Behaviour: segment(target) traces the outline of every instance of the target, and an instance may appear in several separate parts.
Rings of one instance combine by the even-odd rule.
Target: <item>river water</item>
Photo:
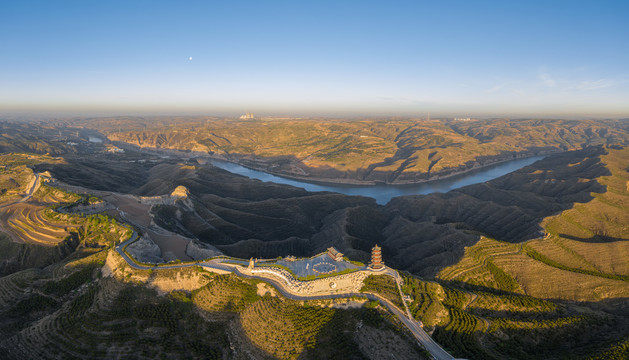
[[[443,179],[423,183],[398,185],[387,184],[365,185],[333,184],[317,184],[304,181],[286,178],[247,168],[230,162],[212,159],[212,164],[230,172],[263,181],[290,185],[302,188],[312,192],[325,191],[335,192],[350,195],[360,195],[374,198],[378,204],[386,205],[392,197],[408,195],[427,194],[438,192],[443,192],[473,184],[485,182],[507,174],[544,158],[543,156],[532,157],[512,160],[474,170],[458,175]]]

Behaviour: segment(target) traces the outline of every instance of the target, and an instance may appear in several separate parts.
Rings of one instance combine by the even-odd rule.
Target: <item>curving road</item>
[[[407,307],[408,317],[393,304],[393,303],[377,294],[367,293],[353,293],[322,295],[296,295],[287,291],[283,284],[275,279],[271,279],[264,277],[242,273],[236,266],[228,266],[221,264],[219,259],[193,263],[150,266],[136,263],[124,250],[125,246],[136,240],[138,234],[134,231],[133,235],[127,240],[116,246],[115,249],[132,268],[141,270],[162,269],[182,268],[196,266],[200,266],[210,270],[214,269],[231,272],[242,277],[260,280],[270,284],[285,297],[295,300],[317,300],[341,298],[362,297],[371,300],[377,300],[391,312],[409,329],[421,346],[425,348],[435,360],[452,360],[455,358],[448,353],[428,335],[417,321],[410,316],[410,312]]]
[[[40,176],[38,173],[34,173],[35,178],[31,187],[29,191],[24,198],[19,201],[20,202],[24,202],[30,199],[34,193],[38,190],[41,185],[41,181]]]
[[[8,206],[28,201],[32,196],[39,188],[41,184],[41,180],[39,174],[35,172],[35,178],[29,190],[26,194],[22,199],[13,201],[0,205],[0,208],[8,207]]]

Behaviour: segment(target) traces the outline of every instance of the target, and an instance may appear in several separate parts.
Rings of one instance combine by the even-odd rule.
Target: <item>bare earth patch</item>
[[[264,283],[258,283],[257,286],[257,293],[259,296],[263,296],[267,294],[267,293],[274,297],[277,296],[275,291],[276,290]]]

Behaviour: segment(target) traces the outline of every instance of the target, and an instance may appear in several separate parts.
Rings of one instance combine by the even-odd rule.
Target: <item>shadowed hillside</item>
[[[599,158],[609,150],[602,147],[591,147],[583,150],[554,155],[510,174],[486,183],[473,185],[444,194],[409,196],[395,198],[384,207],[376,205],[372,199],[329,193],[309,193],[302,189],[254,180],[232,174],[209,165],[188,165],[172,160],[138,163],[107,161],[91,162],[83,166],[84,160],[66,160],[71,165],[61,164],[47,167],[62,181],[100,189],[116,190],[121,187],[104,183],[102,174],[109,173],[126,180],[127,189],[136,186],[132,193],[149,196],[171,193],[175,187],[182,185],[190,189],[192,206],[180,202],[154,208],[154,220],[163,227],[214,245],[229,255],[244,257],[273,257],[293,254],[302,256],[314,254],[332,245],[354,259],[365,262],[369,261],[369,249],[376,243],[381,244],[387,264],[424,276],[434,276],[443,268],[459,261],[464,253],[464,248],[475,244],[481,234],[503,241],[516,243],[545,236],[541,220],[572,207],[577,203],[585,203],[606,192],[606,186],[597,180],[610,174],[610,170]],[[82,177],[77,177],[70,167],[78,167]]]

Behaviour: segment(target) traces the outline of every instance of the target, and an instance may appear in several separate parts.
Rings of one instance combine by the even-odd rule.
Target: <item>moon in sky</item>
[[[191,61],[192,59],[192,57],[188,57],[190,58],[187,60]]]

